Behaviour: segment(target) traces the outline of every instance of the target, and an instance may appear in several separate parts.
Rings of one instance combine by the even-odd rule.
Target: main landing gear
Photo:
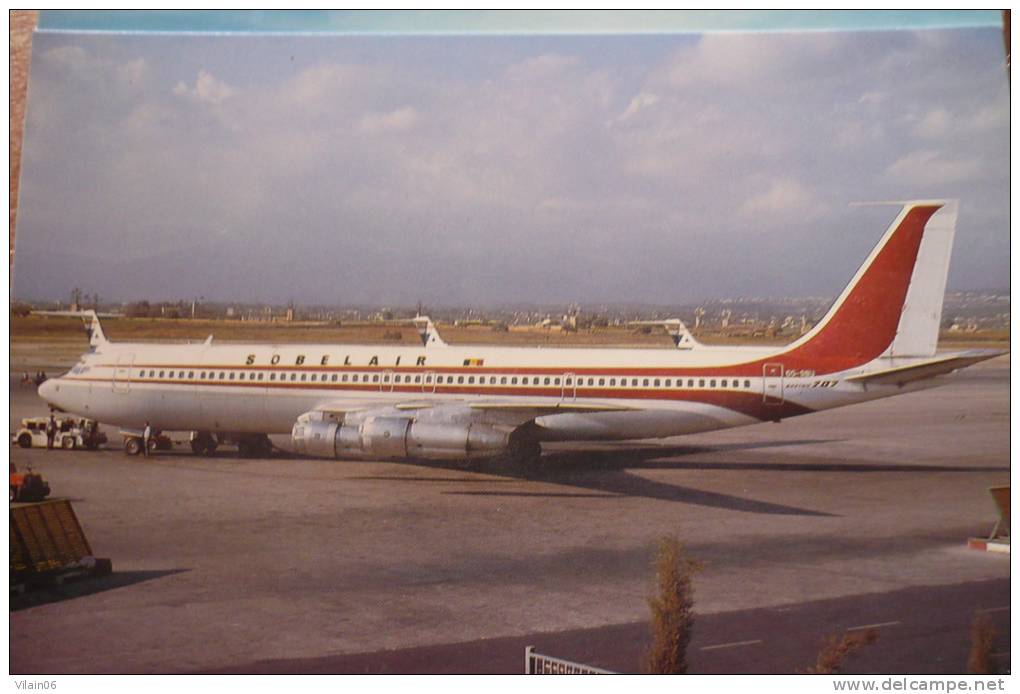
[[[271,456],[272,450],[272,444],[266,434],[246,434],[240,436],[238,442],[238,450],[241,457],[248,458],[267,458]]]
[[[190,443],[192,452],[196,455],[210,456],[214,454],[218,445],[216,438],[210,432],[195,432],[192,436]]]
[[[199,431],[193,434],[190,441],[192,452],[196,455],[210,456],[214,454],[220,443],[236,443],[240,457],[247,458],[268,458],[272,452],[272,444],[266,434],[229,434],[216,436],[209,432]]]

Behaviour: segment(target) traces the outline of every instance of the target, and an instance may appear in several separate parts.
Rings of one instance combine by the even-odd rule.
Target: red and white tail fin
[[[900,213],[823,319],[808,333],[789,347],[783,355],[787,368],[801,368],[823,373],[840,371],[865,364],[881,356],[931,356],[935,350],[958,206],[956,201],[927,200],[905,202]]]
[[[949,265],[952,251],[959,202],[953,200],[944,202],[939,210],[929,220],[926,225],[895,337],[887,352],[887,356],[902,357],[932,357],[936,351]]]

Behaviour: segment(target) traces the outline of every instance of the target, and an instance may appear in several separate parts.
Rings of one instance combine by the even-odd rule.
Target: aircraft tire
[[[32,438],[30,434],[24,433],[19,436],[18,441],[18,445],[22,448],[32,448]]]
[[[68,450],[74,450],[76,447],[76,443],[73,437],[68,436],[63,439],[61,444],[63,449]]]
[[[136,456],[142,452],[142,440],[136,437],[132,437],[125,439],[124,450],[127,455]]]

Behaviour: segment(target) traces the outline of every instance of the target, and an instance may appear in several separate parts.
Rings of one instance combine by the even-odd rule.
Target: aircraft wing
[[[633,408],[595,401],[544,402],[540,400],[528,401],[491,399],[479,400],[469,399],[449,400],[440,402],[411,399],[402,402],[346,399],[324,403],[317,407],[318,411],[336,415],[373,410],[406,411],[409,417],[417,410],[445,410],[455,418],[465,418],[487,421],[516,426],[540,417],[558,414],[625,411]]]
[[[847,381],[869,384],[900,385],[945,374],[1007,353],[1003,350],[971,350],[964,352],[946,355],[929,360],[848,377]]]
[[[575,401],[552,404],[537,402],[532,403],[524,402],[503,402],[497,401],[472,402],[468,406],[476,410],[506,412],[530,412],[537,416],[544,416],[553,414],[622,411],[633,409],[629,407],[593,402]]]

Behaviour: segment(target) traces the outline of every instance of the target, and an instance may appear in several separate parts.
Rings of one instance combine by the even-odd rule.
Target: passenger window
[[[528,377],[523,377],[522,380],[522,385],[527,385],[529,384],[529,380]]]
[[[714,388],[716,385],[716,381],[717,380],[713,379],[711,380],[710,381],[710,387]]]
[[[647,387],[649,384],[649,379],[643,379],[643,386]]]
[[[750,388],[751,386],[751,384],[749,380],[745,380],[744,383],[744,387],[746,388]]]
[[[260,372],[257,377],[259,381],[265,380],[264,379],[264,374]]]
[[[468,382],[469,384],[473,384],[475,382],[475,378],[472,376],[468,378]]]
[[[245,374],[246,373],[242,372],[238,374],[239,381],[240,380],[244,380],[245,378]]]
[[[270,379],[271,381],[275,381],[276,379],[276,375],[275,373],[271,373],[270,375]]]
[[[655,387],[659,387],[660,385],[660,381],[659,379],[655,379],[653,382],[653,386]]]
[[[612,379],[610,379],[609,384],[611,386],[615,386],[616,384],[616,379],[614,378]]]
[[[297,379],[297,374],[295,373],[291,373],[290,376],[290,380],[292,381],[296,381]]]
[[[568,379],[565,379],[565,385],[568,386],[572,385],[572,381],[570,378],[566,378]],[[556,384],[559,384],[559,379],[556,379]]]
[[[226,376],[225,372],[220,372],[219,375],[219,379],[221,380],[225,380]]]
[[[500,382],[501,385],[503,385],[507,384],[507,377],[503,376],[505,377],[501,377]]]
[[[688,379],[687,383],[687,387],[689,388],[693,388],[694,386],[694,380],[692,379]]]
[[[554,385],[560,385],[561,379],[559,378],[555,378],[554,381]],[[548,379],[546,379],[546,383],[548,383]]]
[[[336,373],[332,374],[331,379],[332,382],[337,382],[338,380],[338,374],[334,374]]]
[[[348,376],[347,374],[343,374],[341,377],[341,381],[343,382],[347,382],[348,380]]]
[[[728,381],[725,379],[724,378],[721,382],[721,387],[725,388],[728,387]]]
[[[235,374],[234,372],[230,372],[229,375],[229,380],[235,380]]]
[[[372,382],[378,382],[379,380],[379,375],[377,374],[373,374],[372,378]]]
[[[463,384],[464,382],[464,376],[458,376],[457,381],[459,384]]]
[[[383,379],[383,380],[385,383],[389,383],[390,379],[389,375],[385,375]]]
[[[664,384],[667,388],[672,386],[672,380],[670,379],[666,379]]]
[[[518,378],[516,377],[512,377],[511,379],[511,383],[512,385],[516,385],[518,382]]]
[[[189,371],[188,373],[188,377],[189,379],[193,379],[194,377],[194,373],[193,371]]]
[[[420,375],[416,375],[414,381],[416,383],[421,383],[421,377]]]
[[[699,379],[698,383],[698,387],[704,387],[705,385],[705,380],[703,379]]]
[[[633,386],[637,386],[638,384],[638,379],[634,378],[636,379],[632,379],[631,384]]]

